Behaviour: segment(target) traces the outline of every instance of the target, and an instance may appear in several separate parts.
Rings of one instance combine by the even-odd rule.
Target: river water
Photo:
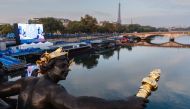
[[[149,74],[149,72],[156,68],[161,69],[161,77],[158,83],[158,90],[152,93],[149,98],[149,102],[146,109],[189,109],[190,105],[190,83],[189,85],[190,77],[190,48],[172,48],[150,47],[137,46],[135,47],[127,47],[119,48],[115,50],[111,50],[108,52],[100,54],[89,54],[85,55],[75,58],[75,63],[72,65],[71,70],[66,80],[60,82],[68,91],[71,94],[77,96],[92,96],[99,97],[107,99],[123,99],[129,96],[136,94],[143,78]],[[153,42],[157,42],[162,43],[169,39],[155,38]],[[184,39],[175,39],[187,43],[188,41]]]

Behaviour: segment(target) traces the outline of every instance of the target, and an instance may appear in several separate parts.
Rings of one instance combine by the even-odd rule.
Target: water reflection
[[[159,36],[153,36],[155,37],[151,37],[149,42],[152,44],[163,44],[169,42],[170,42],[170,38],[169,37]],[[178,37],[174,39],[174,42],[179,43],[179,44],[190,45],[190,36],[180,36],[182,37]]]
[[[115,50],[110,50],[110,51],[103,53],[102,55],[104,59],[109,59],[112,55],[113,57],[114,51]]]
[[[168,42],[169,42],[170,39],[168,37],[158,36],[154,36],[153,38],[152,36],[150,43],[155,44],[162,44]]]
[[[176,37],[175,42],[177,42],[181,44],[186,44],[190,45],[190,36],[182,36],[177,38]]]
[[[86,54],[84,55],[83,55],[79,57],[74,58],[74,60],[75,64],[79,65],[82,64],[84,68],[85,67],[87,67],[85,68],[90,69],[96,66],[97,66],[99,57],[101,57],[99,55],[91,54]]]
[[[87,55],[87,56],[75,59],[76,64],[72,66],[72,70],[66,81],[61,82],[68,90],[71,94],[76,95],[80,95],[93,96],[105,98],[110,99],[121,99],[136,93],[141,83],[141,79],[147,75],[152,69],[156,68],[160,68],[162,71],[161,77],[159,83],[159,87],[157,91],[150,96],[150,102],[147,109],[189,109],[190,105],[190,86],[188,82],[190,75],[190,60],[190,49],[166,48],[140,47],[134,47],[131,52],[128,49],[122,48],[119,50],[111,51],[110,53],[97,55]]]

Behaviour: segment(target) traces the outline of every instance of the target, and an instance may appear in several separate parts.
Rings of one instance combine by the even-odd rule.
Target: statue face
[[[53,77],[59,80],[65,80],[67,76],[69,71],[69,67],[64,61],[58,60],[57,62],[56,60],[56,64],[55,62],[53,69],[52,67],[51,74],[52,72],[51,76],[55,76]]]

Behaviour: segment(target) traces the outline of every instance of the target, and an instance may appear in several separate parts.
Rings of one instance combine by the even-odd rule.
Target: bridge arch
[[[141,41],[141,37],[137,36],[127,35],[129,36],[124,36],[122,37],[128,38],[135,41],[136,42],[140,42]]]
[[[160,36],[161,35],[165,37],[169,37],[169,38],[173,39],[180,36],[186,35],[190,35],[190,32],[186,31],[173,31],[169,32],[150,32],[136,33],[126,33],[122,35],[125,36],[137,36],[142,38],[140,39],[145,39],[147,37],[154,35],[159,35]]]
[[[148,39],[155,38],[157,36],[164,37],[164,35],[156,34],[152,34],[154,35],[150,35],[145,38]]]
[[[170,42],[172,41],[160,44],[161,45],[169,45],[169,44],[173,46],[181,46],[190,47],[190,44],[183,44],[173,41],[175,42]]]
[[[148,41],[145,42],[152,45],[165,46],[169,45],[176,46],[183,46],[190,47],[190,44],[183,44],[175,41],[171,41],[160,43],[152,43]]]

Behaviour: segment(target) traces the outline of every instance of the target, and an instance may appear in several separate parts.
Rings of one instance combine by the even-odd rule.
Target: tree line
[[[81,17],[80,21],[71,21],[66,25],[68,26],[64,26],[62,21],[58,19],[52,17],[40,18],[36,21],[34,20],[29,22],[32,23],[39,23],[43,24],[44,28],[44,33],[55,34],[62,34],[69,33],[67,34],[84,33],[124,33],[143,32],[149,32],[164,31],[168,31],[168,29],[164,28],[158,28],[150,26],[142,26],[138,24],[127,24],[123,25],[116,23],[112,23],[108,21],[106,21],[99,23],[98,22],[96,18],[89,15],[85,15],[84,17]],[[13,32],[13,26],[9,24],[4,24],[6,25],[0,25],[0,34],[7,34],[11,32]]]
[[[105,22],[98,23],[97,19],[89,15],[85,15],[84,17],[81,17],[80,21],[70,21],[67,26],[63,26],[62,22],[61,21],[51,17],[45,18],[40,18],[38,22],[38,23],[42,23],[44,25],[44,29],[46,33],[62,33],[60,34],[67,33],[71,33],[69,34],[78,33],[116,33],[114,32],[120,33],[124,33],[141,32],[149,32],[164,31],[168,31],[168,29],[164,28],[159,28],[148,26],[142,26],[138,24],[121,25],[121,24],[116,23],[112,23],[108,21],[103,21]],[[32,22],[35,23],[37,22]]]
[[[0,25],[0,35],[9,34],[7,33],[12,33],[13,31],[13,26],[10,24],[2,24],[4,25]]]

